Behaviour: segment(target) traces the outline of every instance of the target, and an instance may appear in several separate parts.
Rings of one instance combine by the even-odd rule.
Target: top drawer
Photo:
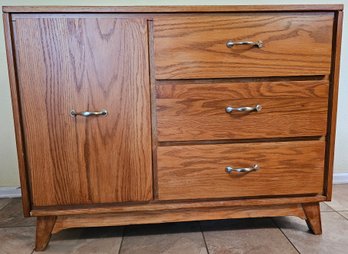
[[[167,17],[156,17],[154,21],[154,43],[156,74],[156,79],[186,79],[209,78],[249,77],[320,75],[330,74],[333,24],[333,13],[283,13],[263,14],[202,15]],[[248,41],[253,42],[262,41],[263,47],[247,45],[235,45],[230,48],[225,44],[229,41],[240,42]]]

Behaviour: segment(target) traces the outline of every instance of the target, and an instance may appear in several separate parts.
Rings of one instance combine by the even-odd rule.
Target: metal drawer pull
[[[254,164],[252,167],[248,168],[233,168],[229,166],[228,165],[225,169],[226,173],[231,174],[233,172],[244,173],[248,172],[255,171],[259,170],[260,168],[258,164]]]
[[[229,48],[231,48],[236,45],[246,45],[257,46],[258,48],[262,48],[263,46],[263,42],[261,41],[251,42],[253,41],[237,41],[237,42],[230,40],[229,39],[226,43],[226,46]]]
[[[254,107],[242,107],[234,108],[230,106],[227,106],[225,109],[226,113],[232,113],[233,111],[244,112],[248,112],[255,111],[260,112],[262,110],[262,106],[258,104]]]
[[[94,116],[106,116],[108,114],[107,110],[103,109],[100,111],[93,112],[89,111],[76,112],[75,110],[71,110],[70,114],[72,117],[81,116],[85,117]]]

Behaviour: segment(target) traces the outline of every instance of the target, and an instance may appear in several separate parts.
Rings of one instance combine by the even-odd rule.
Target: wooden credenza
[[[44,250],[52,234],[68,228],[233,218],[295,215],[305,219],[315,235],[321,233],[319,201],[331,200],[334,147],[343,5],[290,5],[283,6],[69,7],[3,7],[6,42],[22,191],[24,216],[37,216],[36,250]]]

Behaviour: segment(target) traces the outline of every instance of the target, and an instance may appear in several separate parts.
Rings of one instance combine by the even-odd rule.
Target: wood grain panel
[[[267,14],[244,14],[209,16],[196,15],[186,16],[154,17],[154,38],[156,73],[156,79],[222,78],[233,77],[251,77],[317,75],[325,75],[330,73],[333,24],[333,13],[321,13],[289,13]],[[227,49],[226,44],[227,40],[242,41],[263,41],[265,47],[261,48],[246,46],[236,46]]]
[[[231,197],[242,197],[251,196],[274,195],[317,194],[322,193],[324,172],[325,141],[295,141],[291,142],[259,143],[213,145],[177,146],[158,147],[159,200]],[[234,168],[249,167],[256,163],[260,166],[260,170],[247,173],[237,173],[230,175],[225,172],[225,167],[230,166]]]
[[[21,19],[16,21],[16,42],[18,55],[19,87],[20,92],[29,169],[32,183],[33,205],[38,206],[150,200],[152,196],[151,147],[151,133],[147,27],[146,20],[138,18],[130,19],[100,18],[72,18],[66,17],[57,19],[43,18]],[[71,109],[78,111],[98,111],[105,108],[110,113],[105,117],[70,117]]]
[[[211,140],[234,139],[270,138],[281,137],[324,136],[326,132],[328,93],[329,85],[327,80],[317,81],[297,81],[226,83],[203,84],[187,82],[180,84],[161,83],[157,85],[157,124],[159,141]],[[258,105],[262,105],[262,110],[258,112],[238,112],[226,113],[224,109],[228,106],[237,107]]]

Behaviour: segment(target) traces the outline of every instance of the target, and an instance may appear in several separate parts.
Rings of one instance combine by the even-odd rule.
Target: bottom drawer
[[[205,145],[179,146],[168,146],[158,147],[158,194],[160,200],[171,200],[205,198],[247,197],[256,196],[310,194],[321,194],[323,189],[324,171],[325,141],[302,141],[259,143],[223,144]],[[226,167],[239,168],[250,168],[257,163],[259,170],[243,173],[239,172],[226,173]]]

